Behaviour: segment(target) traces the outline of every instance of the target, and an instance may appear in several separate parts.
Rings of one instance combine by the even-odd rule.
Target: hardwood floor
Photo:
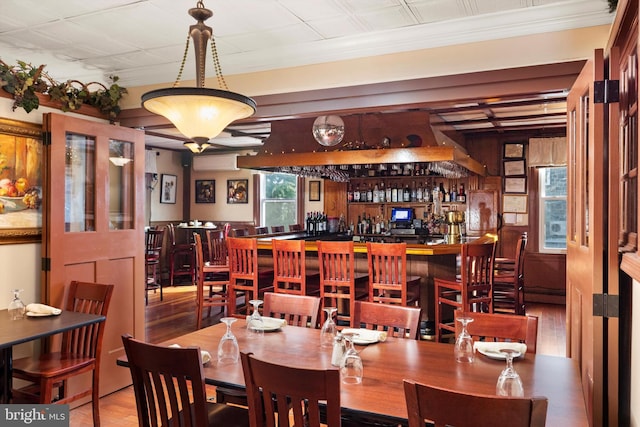
[[[164,289],[164,301],[160,302],[158,293],[149,292],[149,303],[146,309],[146,340],[153,343],[171,340],[171,338],[195,331],[195,286],[177,286]],[[548,355],[565,356],[565,305],[539,304],[527,304],[527,314],[539,316],[538,353]],[[131,387],[127,387],[100,399],[101,423],[102,427],[120,426],[133,427],[138,425],[137,418],[134,393]],[[86,404],[71,411],[70,423],[71,427],[92,425],[91,410],[91,404]],[[218,322],[221,315],[217,313],[209,318],[203,319],[203,327],[209,326]],[[215,392],[215,387],[208,387],[208,395],[213,396]]]

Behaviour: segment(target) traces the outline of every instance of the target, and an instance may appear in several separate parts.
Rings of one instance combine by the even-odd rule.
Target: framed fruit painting
[[[36,241],[40,241],[41,237],[42,217],[41,205],[42,197],[42,161],[43,157],[42,134],[42,129],[40,125],[0,118],[0,244],[21,243]]]

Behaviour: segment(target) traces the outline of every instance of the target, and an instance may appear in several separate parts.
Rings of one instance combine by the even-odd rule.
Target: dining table
[[[103,322],[106,318],[105,316],[64,310],[58,315],[40,316],[26,316],[22,319],[16,320],[10,320],[8,310],[0,310],[0,348],[2,368],[0,372],[0,404],[10,403],[11,399],[13,352],[13,347],[19,344],[51,336],[74,329],[97,323]]]
[[[388,337],[385,341],[356,346],[364,364],[364,375],[361,384],[341,384],[341,410],[343,416],[357,422],[361,420],[407,425],[407,412],[403,384],[404,379],[465,392],[495,395],[498,376],[505,367],[505,361],[477,353],[472,363],[458,363],[454,357],[454,345],[445,343]],[[527,353],[514,361],[514,367],[522,379],[525,397],[542,396],[548,398],[547,426],[588,426],[587,416],[577,362],[569,358]],[[256,357],[276,363],[304,368],[323,369],[338,369],[331,365],[332,348],[320,347],[320,329],[288,326],[265,332],[263,336],[255,336],[247,333],[245,319],[240,319],[232,324],[231,331],[236,337],[241,351],[252,352]],[[158,344],[165,346],[177,344],[182,347],[194,346],[212,354],[211,361],[203,365],[206,383],[228,388],[245,389],[241,363],[218,365],[216,356],[218,343],[226,330],[225,324],[217,324]],[[116,363],[127,367],[126,357],[120,357]]]

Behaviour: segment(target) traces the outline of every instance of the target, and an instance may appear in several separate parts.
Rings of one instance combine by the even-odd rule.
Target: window
[[[260,225],[264,226],[283,225],[288,225],[297,223],[297,197],[298,191],[297,178],[295,175],[280,173],[260,173]]]
[[[539,213],[539,247],[539,252],[548,253],[561,253],[566,250],[567,222],[567,205],[566,201],[567,189],[567,171],[566,167],[546,167],[538,169],[540,194]]]

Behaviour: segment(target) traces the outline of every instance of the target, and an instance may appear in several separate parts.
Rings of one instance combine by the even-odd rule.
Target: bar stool
[[[258,269],[258,262],[257,239],[248,237],[243,238],[227,237],[229,256],[229,277],[230,281],[229,286],[231,314],[236,317],[243,317],[247,314],[250,314],[250,308],[249,301],[253,299],[260,299],[264,292],[273,290],[272,282],[274,277],[267,274],[261,275]],[[238,295],[244,295],[244,303],[240,308],[237,302]]]
[[[435,292],[435,316],[436,342],[440,341],[442,337],[442,329],[455,334],[455,326],[452,321],[444,321],[444,306],[469,312],[476,311],[493,312],[492,292],[494,272],[495,242],[480,243],[461,244],[461,271],[460,280],[453,278],[449,279],[439,278],[434,278]]]
[[[275,293],[283,293],[299,295],[319,294],[319,271],[306,270],[306,252],[304,240],[281,240],[273,239],[272,244],[274,275],[273,285]]]
[[[160,291],[160,300],[163,301],[163,293],[160,272],[160,258],[162,247],[164,233],[164,229],[151,228],[145,231],[146,250],[145,251],[145,269],[146,273],[145,294],[145,305],[148,304],[148,293],[151,289],[155,292],[158,288]]]
[[[254,232],[255,235],[261,235],[268,234],[268,229],[265,225],[264,227],[255,227]]]
[[[274,233],[280,233],[285,231],[284,226],[285,225],[279,225],[275,226],[271,226],[271,232]]]
[[[321,308],[330,307],[337,307],[338,311],[336,315],[337,325],[340,326],[356,327],[353,318],[356,300],[366,300],[368,296],[366,287],[368,275],[355,273],[354,262],[354,248],[353,241],[316,241],[320,270],[320,288]]]
[[[292,224],[290,225],[289,226],[289,230],[290,232],[303,231],[303,225],[301,224]]]
[[[175,277],[184,276],[190,276],[191,283],[195,283],[195,256],[193,244],[189,243],[177,243],[176,240],[175,226],[171,223],[167,225],[169,247],[167,253],[169,264],[169,273],[170,285],[173,286]]]
[[[493,290],[493,302],[494,312],[507,313],[511,313],[521,315],[525,315],[524,288],[524,265],[525,253],[527,242],[527,233],[525,232],[519,237],[516,247],[516,255],[514,259],[510,260],[502,261],[499,268],[497,258],[495,262],[495,268]],[[511,267],[505,267],[505,264]]]
[[[382,243],[366,242],[369,277],[369,301],[374,302],[403,305],[401,306],[418,305],[420,293],[420,276],[407,276],[406,243]]]

